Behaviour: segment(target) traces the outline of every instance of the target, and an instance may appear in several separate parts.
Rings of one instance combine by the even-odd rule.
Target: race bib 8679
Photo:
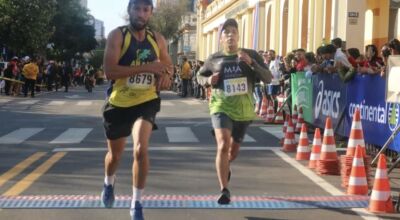
[[[228,79],[224,80],[224,90],[225,96],[233,96],[246,94],[248,93],[248,89],[247,78],[245,77],[240,77],[242,78],[238,78]]]
[[[141,74],[137,74],[128,78],[127,82],[127,86],[131,88],[136,89],[145,90],[151,88],[155,83],[155,79],[154,74],[150,73],[143,73]]]

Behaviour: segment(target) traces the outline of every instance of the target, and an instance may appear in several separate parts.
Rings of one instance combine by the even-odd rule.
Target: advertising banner
[[[295,103],[299,109],[299,106],[301,106],[303,110],[303,116],[305,121],[309,123],[313,123],[313,102],[312,104],[313,99],[312,97],[313,93],[313,89],[312,78],[309,78],[305,77],[305,73],[303,72],[299,72],[291,75],[291,85],[292,91],[291,89],[292,97],[292,108],[293,110]]]
[[[337,74],[316,74],[312,76],[313,89],[313,93],[312,97],[313,101],[313,109],[314,107],[313,115],[314,125],[321,128],[325,128],[325,123],[327,116],[331,117],[332,121],[332,125],[338,135],[339,134],[345,137],[344,120],[339,123],[342,115],[344,117],[347,102],[347,84],[343,83]]]
[[[345,119],[345,132],[347,137],[350,133],[353,114],[356,108],[360,109],[364,134],[365,142],[376,145],[383,146],[387,139],[388,139],[399,123],[400,113],[400,105],[396,103],[385,103],[385,88],[386,84],[385,80],[379,76],[363,75],[357,75],[352,81],[348,83],[348,93],[347,98],[348,106]],[[400,135],[397,135],[394,141],[389,148],[398,152],[400,152]]]

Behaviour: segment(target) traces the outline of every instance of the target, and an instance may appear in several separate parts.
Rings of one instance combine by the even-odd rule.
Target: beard
[[[133,29],[137,31],[141,31],[145,29],[147,26],[148,22],[142,21],[140,21],[137,19],[130,18],[130,24]]]

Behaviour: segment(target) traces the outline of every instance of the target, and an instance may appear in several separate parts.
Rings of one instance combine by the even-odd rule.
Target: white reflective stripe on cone
[[[349,185],[354,185],[358,186],[363,185],[367,185],[367,181],[366,177],[354,177],[350,176],[349,181]]]
[[[388,178],[386,168],[385,170],[381,169],[376,169],[375,178],[376,179],[386,179]]]
[[[298,145],[297,152],[310,152],[310,148],[308,147],[304,147],[299,146]]]
[[[314,139],[313,141],[313,145],[317,145],[321,146],[322,145],[321,141],[322,143],[321,139],[317,138],[319,139]]]
[[[324,152],[336,152],[336,145],[322,145],[321,151]]]
[[[325,129],[324,134],[324,136],[334,136],[333,129],[332,128],[330,129]]]
[[[311,153],[310,160],[319,160],[320,156],[320,154],[318,153]]]
[[[383,201],[387,201],[391,195],[391,193],[387,191],[381,191],[373,190],[371,194],[371,200]]]
[[[351,128],[352,130],[355,129],[361,129],[362,127],[361,121],[353,121],[352,124]]]
[[[355,148],[357,145],[361,145],[359,146],[364,147],[365,145],[364,139],[349,139],[348,146],[348,148],[353,147]]]
[[[284,144],[293,144],[293,141],[290,139],[285,138],[284,140]]]
[[[361,167],[359,166],[364,166],[364,162],[362,158],[356,158],[356,156],[353,160],[352,164],[353,168],[354,166]]]

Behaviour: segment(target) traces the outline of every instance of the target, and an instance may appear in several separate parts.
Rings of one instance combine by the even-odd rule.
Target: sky
[[[126,23],[123,18],[126,14],[127,7],[129,0],[88,0],[88,8],[90,12],[95,18],[103,21],[105,28],[105,37],[107,37],[110,31],[114,29],[119,26],[123,25]]]

